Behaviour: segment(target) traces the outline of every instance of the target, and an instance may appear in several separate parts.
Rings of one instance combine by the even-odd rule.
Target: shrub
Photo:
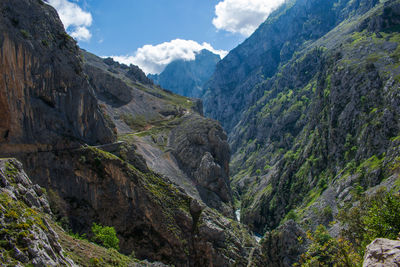
[[[116,235],[116,231],[115,231],[114,227],[104,226],[99,225],[95,223],[93,223],[92,228],[91,227],[93,234],[93,241],[107,248],[115,248],[113,249],[119,250],[119,240]]]
[[[31,37],[30,33],[23,29],[20,30],[20,31],[23,36],[25,39],[29,39]]]
[[[321,225],[319,225],[314,233],[308,232],[307,237],[311,242],[307,252],[302,255],[298,264],[297,262],[294,266],[302,266],[306,267],[319,266],[341,266],[352,267],[358,266],[362,263],[362,258],[354,251],[352,247],[348,241],[342,238],[336,239],[330,236],[330,235],[325,227]]]
[[[360,195],[359,200],[359,205],[352,207],[346,207],[339,213],[338,218],[344,227],[341,234],[350,241],[356,250],[362,255],[364,254],[365,247],[376,238],[383,238],[396,239],[400,231],[400,195],[389,193],[382,189],[378,191],[375,195],[369,196]]]

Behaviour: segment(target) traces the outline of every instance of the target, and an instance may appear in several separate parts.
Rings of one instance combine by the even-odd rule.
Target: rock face
[[[229,167],[230,153],[226,135],[221,126],[214,121],[209,119],[205,119],[198,115],[187,116],[176,128],[171,131],[169,142],[169,146],[173,149],[173,153],[181,167],[194,182],[200,194],[201,199],[209,206],[218,210],[229,217],[234,217],[232,206],[232,197],[229,179]]]
[[[213,53],[207,50],[202,50],[196,55],[194,60],[191,61],[179,60],[174,61],[167,65],[163,72],[157,75],[148,74],[148,77],[165,89],[169,90],[177,94],[189,97],[201,97],[204,93],[204,85],[210,78],[214,72],[217,64],[220,60],[220,56]]]
[[[366,190],[379,184],[386,178],[399,175],[395,171],[398,141],[400,133],[399,116],[398,71],[399,34],[398,29],[399,1],[378,2],[365,0],[357,1],[299,1],[289,1],[268,18],[251,37],[222,60],[209,84],[209,100],[205,99],[205,112],[222,122],[228,131],[228,141],[232,149],[231,173],[233,177],[231,184],[242,200],[241,213],[242,221],[258,233],[263,234],[278,227],[290,215],[306,229],[313,229],[320,224],[328,225],[337,213],[343,201],[353,201],[351,192],[359,186]]]
[[[393,266],[398,266],[400,263],[400,241],[396,241],[387,239],[380,238],[373,241],[367,248],[364,259],[363,267],[368,267]]]
[[[42,188],[37,185],[33,185],[23,170],[21,162],[11,159],[0,159],[0,221],[2,228],[0,231],[0,235],[2,242],[0,246],[0,264],[19,266],[24,266],[30,264],[34,266],[76,266],[70,258],[64,256],[63,250],[59,242],[58,236],[49,224],[50,217],[45,217],[42,213],[50,213],[50,206]]]
[[[114,137],[102,115],[93,92],[84,75],[78,48],[74,40],[66,34],[55,10],[49,7],[41,1],[34,0],[24,1],[1,1],[0,6],[3,14],[0,19],[0,51],[1,55],[0,68],[2,75],[0,79],[0,117],[0,143],[3,152],[19,152],[22,148],[34,150],[57,146],[64,146],[72,140],[94,144],[110,142]],[[10,144],[14,145],[11,149]]]
[[[121,251],[127,254],[134,252],[136,257],[153,261],[158,261],[179,266],[223,266],[235,263],[239,266],[246,266],[249,260],[260,264],[261,254],[255,242],[242,226],[199,203],[174,185],[152,171],[144,173],[116,156],[95,148],[85,148],[71,152],[45,153],[29,156],[24,160],[35,168],[29,171],[37,182],[58,193],[65,202],[64,208],[58,212],[69,219],[72,229],[81,233],[87,232],[92,222],[99,222],[104,225],[113,225],[117,231],[120,242]],[[61,166],[56,162],[63,161]],[[255,252],[250,255],[252,248]]]
[[[262,242],[262,248],[263,254],[266,258],[266,266],[277,267],[288,267],[293,266],[294,263],[298,262],[300,255],[306,251],[306,245],[304,242],[306,242],[306,234],[302,228],[296,223],[292,220],[289,220],[278,228],[266,234]],[[299,240],[303,240],[304,243],[299,243]]]
[[[269,17],[247,40],[233,50],[218,64],[215,72],[205,87],[208,90],[204,96],[205,114],[221,122],[225,129],[230,132],[240,119],[240,115],[245,111],[263,95],[263,89],[255,90],[262,81],[271,77],[276,74],[278,69],[290,60],[295,52],[302,49],[305,43],[315,41],[331,30],[350,14],[352,15],[365,13],[379,1],[375,0],[353,1],[348,0],[344,1],[303,0],[287,1]]]

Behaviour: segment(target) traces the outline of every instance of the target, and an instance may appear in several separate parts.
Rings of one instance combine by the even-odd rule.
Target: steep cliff
[[[92,222],[100,222],[101,224],[114,226],[117,231],[120,242],[121,251],[127,254],[134,252],[135,256],[141,259],[155,260],[178,266],[202,266],[213,265],[220,266],[227,265],[231,261],[241,266],[245,266],[252,259],[250,255],[251,247],[255,247],[255,242],[245,229],[236,222],[225,217],[188,196],[184,191],[161,176],[151,171],[141,172],[133,166],[120,158],[96,148],[89,147],[69,152],[59,152],[56,157],[51,153],[31,156],[24,160],[35,166],[35,170],[28,170],[36,180],[47,188],[57,193],[64,203],[58,212],[59,217],[67,217],[74,232],[87,233]],[[257,248],[253,259],[256,263],[261,258]],[[59,160],[63,162],[62,166],[58,165]]]
[[[264,90],[258,87],[261,82],[275,75],[280,67],[285,65],[292,57],[296,51],[299,51],[311,42],[315,41],[323,36],[344,20],[352,16],[365,13],[378,2],[377,0],[359,1],[353,1],[347,0],[343,1],[305,0],[288,0],[269,17],[249,38],[233,50],[221,61],[217,65],[216,71],[205,87],[207,91],[204,97],[205,113],[221,122],[229,133],[240,120],[240,114],[244,112],[262,96]]]
[[[213,53],[207,50],[202,50],[196,55],[194,60],[176,60],[167,65],[163,72],[159,74],[150,74],[147,76],[162,87],[178,94],[189,97],[201,97],[204,93],[204,85],[210,78],[214,72],[217,64],[220,60],[220,56]]]
[[[314,229],[319,224],[329,225],[344,202],[354,202],[353,193],[358,190],[364,191],[381,183],[388,188],[396,188],[398,162],[399,110],[398,80],[399,70],[399,1],[306,1],[300,0],[288,2],[270,16],[253,35],[218,64],[216,72],[209,83],[210,89],[205,104],[206,113],[220,120],[229,132],[228,138],[233,154],[231,165],[234,190],[241,202],[242,221],[258,232],[263,234],[279,226],[289,219],[295,219],[304,229]],[[334,235],[338,233],[337,225],[330,229]]]
[[[2,14],[0,21],[0,51],[1,55],[0,70],[2,74],[0,78],[0,117],[0,145],[3,153],[8,152],[12,153],[29,150],[33,151],[50,149],[54,147],[68,147],[73,142],[96,144],[111,142],[115,138],[103,117],[96,100],[83,72],[82,60],[79,56],[79,50],[74,40],[66,34],[55,10],[50,8],[41,1],[32,0],[30,1],[1,1],[0,8]]]
[[[50,209],[55,210],[55,205],[50,206],[46,190],[32,183],[24,171],[21,163],[14,159],[0,159],[0,219],[2,227],[0,231],[1,240],[0,247],[0,264],[6,266],[102,266],[151,266],[166,266],[160,263],[142,262],[132,257],[125,256],[114,250],[110,250],[99,246],[84,239],[74,237],[68,234],[56,224],[54,215]]]

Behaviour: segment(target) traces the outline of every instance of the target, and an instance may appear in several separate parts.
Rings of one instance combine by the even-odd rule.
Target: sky
[[[56,8],[67,32],[78,41],[80,47],[99,56],[106,57],[112,57],[121,63],[137,65],[147,73],[160,73],[171,62],[178,59],[193,60],[196,54],[203,49],[207,49],[223,57],[230,51],[246,39],[268,16],[271,12],[286,0],[45,0],[51,5]]]

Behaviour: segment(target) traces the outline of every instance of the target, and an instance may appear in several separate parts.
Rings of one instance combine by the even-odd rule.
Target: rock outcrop
[[[292,220],[289,220],[279,227],[271,232],[267,232],[264,237],[262,243],[262,250],[263,254],[266,259],[266,266],[277,267],[288,267],[293,266],[293,264],[299,261],[300,255],[306,251],[306,234],[302,228],[296,223]]]
[[[204,118],[198,115],[192,115],[184,118],[182,122],[175,128],[171,132],[168,144],[172,149],[172,153],[178,161],[179,165],[194,182],[200,194],[201,199],[209,206],[218,210],[224,214],[233,218],[232,196],[229,179],[229,168],[230,152],[227,137],[221,126],[212,120]]]
[[[136,257],[181,266],[222,266],[235,263],[239,266],[246,266],[251,257],[254,262],[260,262],[260,253],[255,242],[246,230],[236,222],[227,218],[199,203],[167,180],[159,175],[150,171],[143,173],[125,161],[111,154],[95,148],[89,147],[70,152],[46,153],[28,156],[25,161],[35,168],[27,170],[32,174],[33,179],[50,190],[54,191],[63,199],[65,204],[59,212],[69,219],[72,230],[82,233],[88,232],[93,222],[114,226],[117,231],[120,242],[121,251],[127,254],[134,252]],[[252,248],[256,251],[250,256]],[[60,167],[59,161],[64,162]]]
[[[22,168],[22,164],[14,159],[0,159],[0,222],[1,226],[0,235],[0,265],[4,264],[10,266],[25,266],[29,264],[33,266],[76,266],[72,260],[64,255],[58,236],[49,223],[51,220],[50,216],[43,215],[50,213],[50,207],[44,190],[37,185],[33,185]]]
[[[382,266],[392,267],[399,266],[400,262],[400,241],[397,241],[381,238],[375,240],[367,247],[364,258],[363,267],[384,267]]]

